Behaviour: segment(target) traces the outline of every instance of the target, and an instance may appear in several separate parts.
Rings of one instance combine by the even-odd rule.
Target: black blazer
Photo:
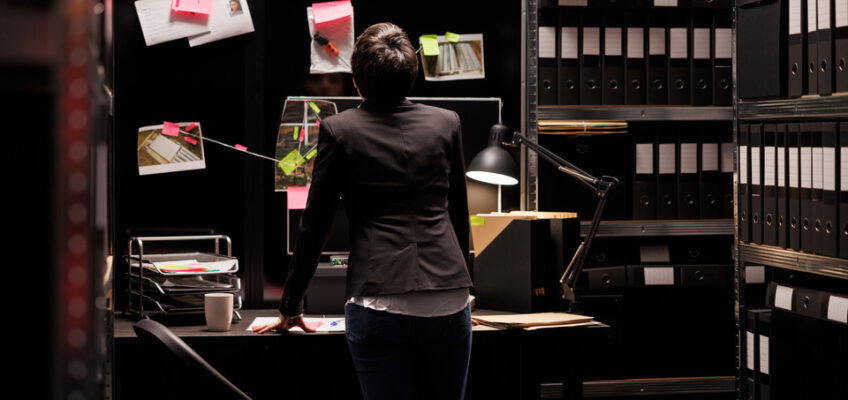
[[[343,200],[349,220],[350,252],[345,296],[392,294],[472,286],[466,263],[469,245],[469,219],[459,116],[453,111],[404,101],[389,105],[365,101],[357,109],[350,109],[321,121],[318,144],[311,185],[280,307],[281,314],[288,316],[300,314],[306,288],[315,271],[339,198]]]

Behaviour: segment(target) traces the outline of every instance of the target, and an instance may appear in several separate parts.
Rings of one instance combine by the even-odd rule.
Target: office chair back
[[[136,335],[144,342],[160,349],[172,355],[183,364],[187,371],[203,379],[198,382],[190,382],[197,387],[207,387],[212,383],[225,392],[216,392],[218,397],[251,400],[245,393],[228,380],[167,327],[155,321],[148,319],[142,319],[133,326]]]

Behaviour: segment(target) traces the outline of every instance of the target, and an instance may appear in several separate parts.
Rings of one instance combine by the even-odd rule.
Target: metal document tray
[[[241,282],[239,278],[233,275],[224,274],[210,275],[193,275],[173,277],[174,276],[153,276],[141,278],[132,274],[129,278],[133,280],[133,284],[137,285],[139,279],[143,279],[145,290],[149,290],[157,292],[164,295],[177,294],[227,292],[238,293],[241,289]]]
[[[204,275],[210,274],[233,273],[238,271],[239,267],[238,261],[236,258],[219,254],[203,252],[188,252],[186,253],[148,254],[143,256],[141,264],[145,267],[144,274],[153,274],[165,276]],[[202,263],[229,261],[234,262],[234,266],[230,269],[220,271],[198,272],[171,272],[163,271],[156,267],[153,263],[159,263],[171,261],[187,260],[192,259]],[[139,257],[134,256],[128,260],[132,269],[137,270],[139,267]]]

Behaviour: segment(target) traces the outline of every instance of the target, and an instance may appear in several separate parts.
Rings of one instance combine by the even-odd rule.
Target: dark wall
[[[322,76],[308,74],[310,41],[305,13],[310,1],[248,0],[256,32],[192,48],[183,39],[146,48],[132,2],[115,2],[115,128],[113,140],[115,254],[126,254],[128,236],[143,234],[177,234],[214,232],[228,235],[233,239],[234,255],[240,259],[248,306],[262,306],[266,277],[270,286],[281,283],[289,261],[285,249],[285,194],[272,191],[272,162],[255,158],[206,142],[206,170],[138,176],[135,144],[138,127],[168,121],[200,121],[204,135],[230,144],[239,143],[258,153],[272,156],[282,105],[286,96],[309,95],[356,95],[348,74]],[[504,100],[503,121],[518,127],[520,120],[520,37],[521,8],[518,0],[509,6],[491,7],[491,3],[481,1],[451,2],[448,6],[411,7],[408,3],[383,1],[354,1],[354,35],[375,22],[390,21],[406,29],[415,45],[420,34],[442,34],[446,31],[484,34],[486,79],[449,82],[426,82],[421,77],[411,95],[418,97],[500,97]],[[517,189],[504,191],[504,208],[517,208],[519,201]],[[120,279],[116,286],[119,308],[123,299]],[[464,133],[486,136],[487,132]]]

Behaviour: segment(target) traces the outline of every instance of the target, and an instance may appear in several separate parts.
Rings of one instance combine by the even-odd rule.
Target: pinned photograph
[[[275,191],[285,191],[290,187],[302,187],[310,184],[314,157],[317,153],[318,134],[321,120],[337,113],[337,108],[335,103],[323,100],[304,98],[287,99],[284,104],[276,145],[275,158],[280,160],[274,174],[274,183]]]
[[[201,169],[205,169],[205,164],[202,135],[199,123],[195,122],[188,122],[174,123],[166,122],[160,125],[152,125],[139,128],[138,132],[137,151],[139,175],[145,175]]]
[[[443,36],[429,35],[424,35],[419,38],[421,47],[421,56],[425,81],[442,81],[480,79],[485,78],[483,43],[483,34],[468,34],[458,35],[449,33]]]
[[[229,14],[231,17],[243,14],[243,11],[240,0],[229,0]]]

